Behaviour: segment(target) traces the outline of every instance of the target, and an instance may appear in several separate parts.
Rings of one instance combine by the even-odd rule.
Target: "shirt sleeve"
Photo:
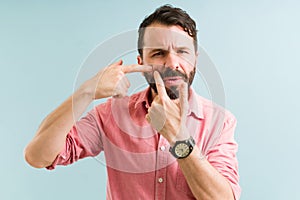
[[[215,169],[216,169],[227,179],[231,186],[235,199],[237,200],[240,198],[241,190],[239,183],[238,167],[238,163],[236,155],[238,149],[238,145],[234,139],[234,131],[237,123],[235,117],[231,114],[226,114],[224,123],[223,128],[217,143],[209,150],[207,156],[208,156],[208,160]]]
[[[58,165],[69,165],[82,158],[98,155],[103,149],[103,144],[101,138],[101,122],[96,109],[91,110],[86,116],[82,118],[72,127],[70,131],[66,137],[65,147],[62,151],[56,158],[52,164],[46,168],[50,170],[54,169]]]

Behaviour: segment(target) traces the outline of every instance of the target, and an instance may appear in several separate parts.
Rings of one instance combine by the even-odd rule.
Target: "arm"
[[[111,96],[121,97],[126,95],[128,87],[130,86],[129,82],[125,75],[126,73],[152,70],[152,67],[137,65],[122,66],[122,61],[119,61],[103,69],[96,75],[87,81],[70,97],[56,109],[46,117],[38,129],[36,134],[25,150],[25,158],[28,163],[34,167],[41,168],[51,165],[54,160],[64,147],[66,141],[66,137],[72,127],[88,106],[94,99],[99,99]]]
[[[187,109],[188,104],[187,99],[188,99],[187,84],[183,83],[179,89],[180,95],[179,102],[171,100],[168,97],[165,90],[163,81],[158,73],[154,72],[154,76],[158,92],[158,94],[154,99],[150,107],[146,116],[147,121],[168,140],[172,147],[177,140],[183,140],[189,138],[189,134],[185,126]],[[233,200],[234,196],[230,185],[227,179],[220,173],[214,167],[210,162],[203,157],[198,147],[196,145],[191,154],[186,158],[177,160],[178,163],[183,173],[194,196],[198,199],[227,199]]]
[[[66,137],[69,131],[72,127],[74,123],[85,110],[92,100],[91,95],[86,92],[83,88],[81,88],[77,91],[44,119],[39,128],[36,134],[32,140],[28,145],[25,150],[25,158],[28,163],[32,166],[38,168],[42,168],[51,165],[57,156],[62,150],[64,146]],[[75,109],[72,108],[73,104]]]
[[[187,158],[182,159],[178,159],[178,163],[185,177],[192,192],[197,199],[203,199],[207,200],[212,199],[216,199],[233,200],[234,198],[232,190],[228,180],[222,175],[204,158],[201,155],[199,148],[196,145],[193,151]]]

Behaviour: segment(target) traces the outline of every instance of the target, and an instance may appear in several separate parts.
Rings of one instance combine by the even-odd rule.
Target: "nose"
[[[171,68],[172,70],[176,70],[178,69],[180,65],[179,64],[179,59],[177,55],[173,52],[169,52],[165,58],[165,63],[163,64],[167,67]]]

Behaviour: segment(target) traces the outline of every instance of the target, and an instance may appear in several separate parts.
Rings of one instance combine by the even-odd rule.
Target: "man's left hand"
[[[158,94],[153,100],[151,105],[148,110],[148,114],[146,116],[147,121],[162,135],[167,139],[172,146],[178,140],[189,139],[189,134],[186,128],[186,117],[188,109],[188,90],[187,83],[183,81],[178,87],[179,91],[179,99],[171,100],[167,94],[164,83],[159,73],[156,70],[154,73],[154,77],[157,89]]]

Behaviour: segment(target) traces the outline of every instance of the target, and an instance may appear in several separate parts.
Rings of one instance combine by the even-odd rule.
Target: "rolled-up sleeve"
[[[208,160],[215,169],[216,169],[227,179],[231,186],[234,195],[236,200],[240,199],[241,189],[239,185],[238,163],[236,155],[238,149],[238,145],[234,138],[234,133],[236,125],[236,121],[235,117],[231,114],[227,114],[224,123],[223,128],[217,143],[209,150],[208,155]]]
[[[101,137],[101,120],[100,120],[96,109],[91,110],[86,116],[82,118],[77,122],[75,124],[70,131],[66,137],[65,147],[62,151],[56,158],[52,164],[46,168],[50,170],[54,169],[58,165],[68,165],[82,158],[93,156],[97,156],[103,149],[103,145]]]

